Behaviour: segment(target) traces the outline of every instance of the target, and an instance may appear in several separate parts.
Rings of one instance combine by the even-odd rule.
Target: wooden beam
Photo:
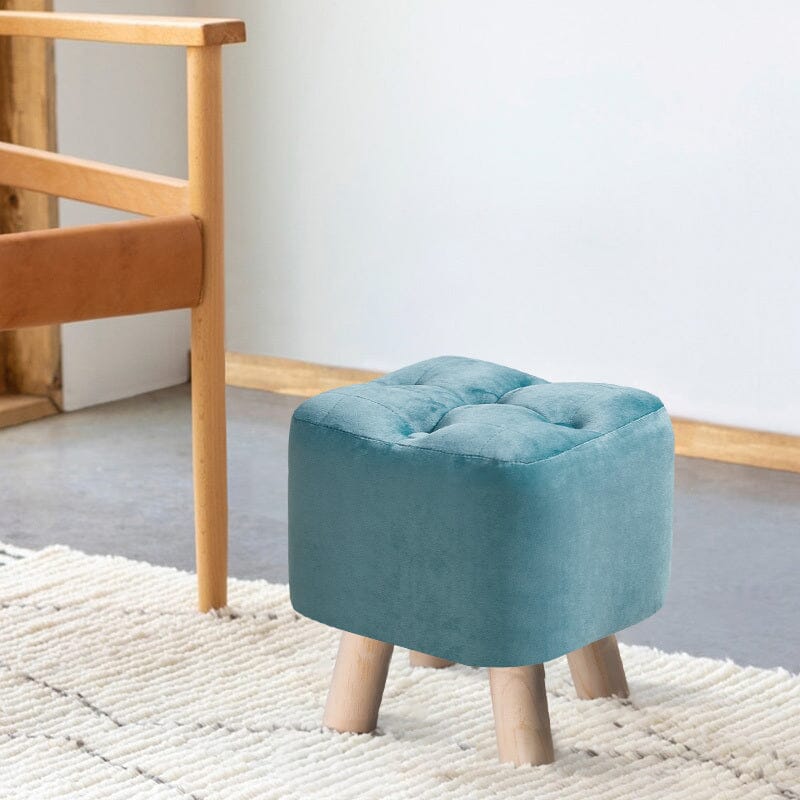
[[[0,238],[0,329],[158,311],[196,306],[201,300],[203,243],[199,223],[191,215],[186,215],[7,235]]]
[[[134,44],[185,46],[211,46],[245,42],[245,25],[241,20],[233,19],[201,18],[82,13],[45,13],[14,11],[0,12],[0,36],[40,37]]]
[[[187,184],[185,180],[107,164],[4,142],[0,142],[0,182],[10,185],[150,216],[163,216],[187,213],[189,209]]]
[[[2,395],[0,399],[0,428],[9,427],[38,419],[58,413],[58,409],[52,401],[46,397],[23,395]]]
[[[0,139],[44,150],[53,150],[56,146],[54,67],[53,41],[44,39],[0,37]],[[5,392],[47,396],[60,406],[62,398],[60,326],[43,326],[0,333],[0,393]],[[54,228],[58,226],[57,198],[12,186],[0,186],[0,233],[13,233],[26,230]],[[0,0],[0,9],[38,11],[52,11],[52,0]]]
[[[290,359],[228,352],[226,356],[226,381],[229,385],[303,397],[310,397],[325,391],[343,386],[366,382],[379,377],[383,374],[364,370],[322,365]]]
[[[61,372],[61,340],[60,325],[50,324],[0,332],[0,337],[6,337],[6,346],[5,350],[7,391],[15,394],[46,396],[56,404],[59,408],[63,406],[63,394]]]
[[[673,417],[676,455],[796,472],[800,472],[800,437],[718,425]],[[303,397],[310,397],[327,390],[372,380],[379,377],[384,373],[322,365],[289,359],[228,352],[226,356],[226,382],[232,386],[256,389]]]

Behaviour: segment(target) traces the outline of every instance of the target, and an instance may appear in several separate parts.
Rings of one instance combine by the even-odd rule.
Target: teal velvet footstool
[[[516,370],[468,358],[440,357],[409,366],[372,382],[329,391],[303,403],[293,415],[289,452],[289,568],[292,603],[299,613],[344,631],[325,718],[328,727],[362,732],[374,728],[393,644],[410,648],[415,663],[441,667],[453,662],[488,667],[501,759],[520,763],[542,763],[553,759],[542,663],[567,653],[578,692],[583,698],[628,693],[614,633],[649,616],[662,605],[669,575],[672,524],[673,438],[671,423],[661,400],[643,391],[606,384],[550,382]]]

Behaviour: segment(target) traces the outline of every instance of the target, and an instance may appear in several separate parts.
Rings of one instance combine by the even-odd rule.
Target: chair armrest
[[[212,46],[244,42],[246,37],[244,21],[234,19],[147,16],[112,14],[0,11],[0,36],[23,36],[59,39],[72,39],[120,43],[180,46]]]

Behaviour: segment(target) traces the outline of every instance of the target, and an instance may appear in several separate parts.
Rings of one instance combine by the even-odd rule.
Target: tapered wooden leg
[[[629,691],[616,637],[611,635],[568,654],[568,662],[578,697],[582,699],[592,699],[614,695],[624,698],[628,697]]]
[[[553,763],[554,756],[545,686],[545,676],[543,664],[518,667],[489,668],[489,677],[499,757],[501,762],[511,762],[517,765],[527,764],[538,765]]]
[[[343,632],[341,639],[323,720],[323,725],[341,732],[367,733],[375,729],[380,705],[393,649],[393,645],[350,633]]]
[[[449,660],[443,659],[420,652],[416,651],[410,651],[409,658],[411,667],[424,667],[436,669],[440,669],[452,666],[455,662]]]

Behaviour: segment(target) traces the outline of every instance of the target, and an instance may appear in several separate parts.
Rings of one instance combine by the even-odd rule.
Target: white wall
[[[65,153],[177,176],[186,176],[185,60],[182,48],[122,46],[80,42],[58,42],[56,50],[58,146]],[[65,407],[70,410],[183,382],[188,378],[189,311],[177,311],[70,324],[62,326],[62,345]],[[55,0],[58,11],[94,11],[169,14],[192,13],[193,3],[179,0],[132,0],[128,2],[91,0]],[[61,201],[61,225],[69,226],[122,219],[129,215],[69,201]]]
[[[346,0],[199,0],[197,10],[246,18],[249,44],[226,49],[229,304],[228,343],[230,349],[384,370],[440,353],[460,353],[504,362],[554,380],[606,380],[646,387],[661,395],[675,415],[800,434],[800,268],[800,13],[790,0],[669,3],[501,0]]]

